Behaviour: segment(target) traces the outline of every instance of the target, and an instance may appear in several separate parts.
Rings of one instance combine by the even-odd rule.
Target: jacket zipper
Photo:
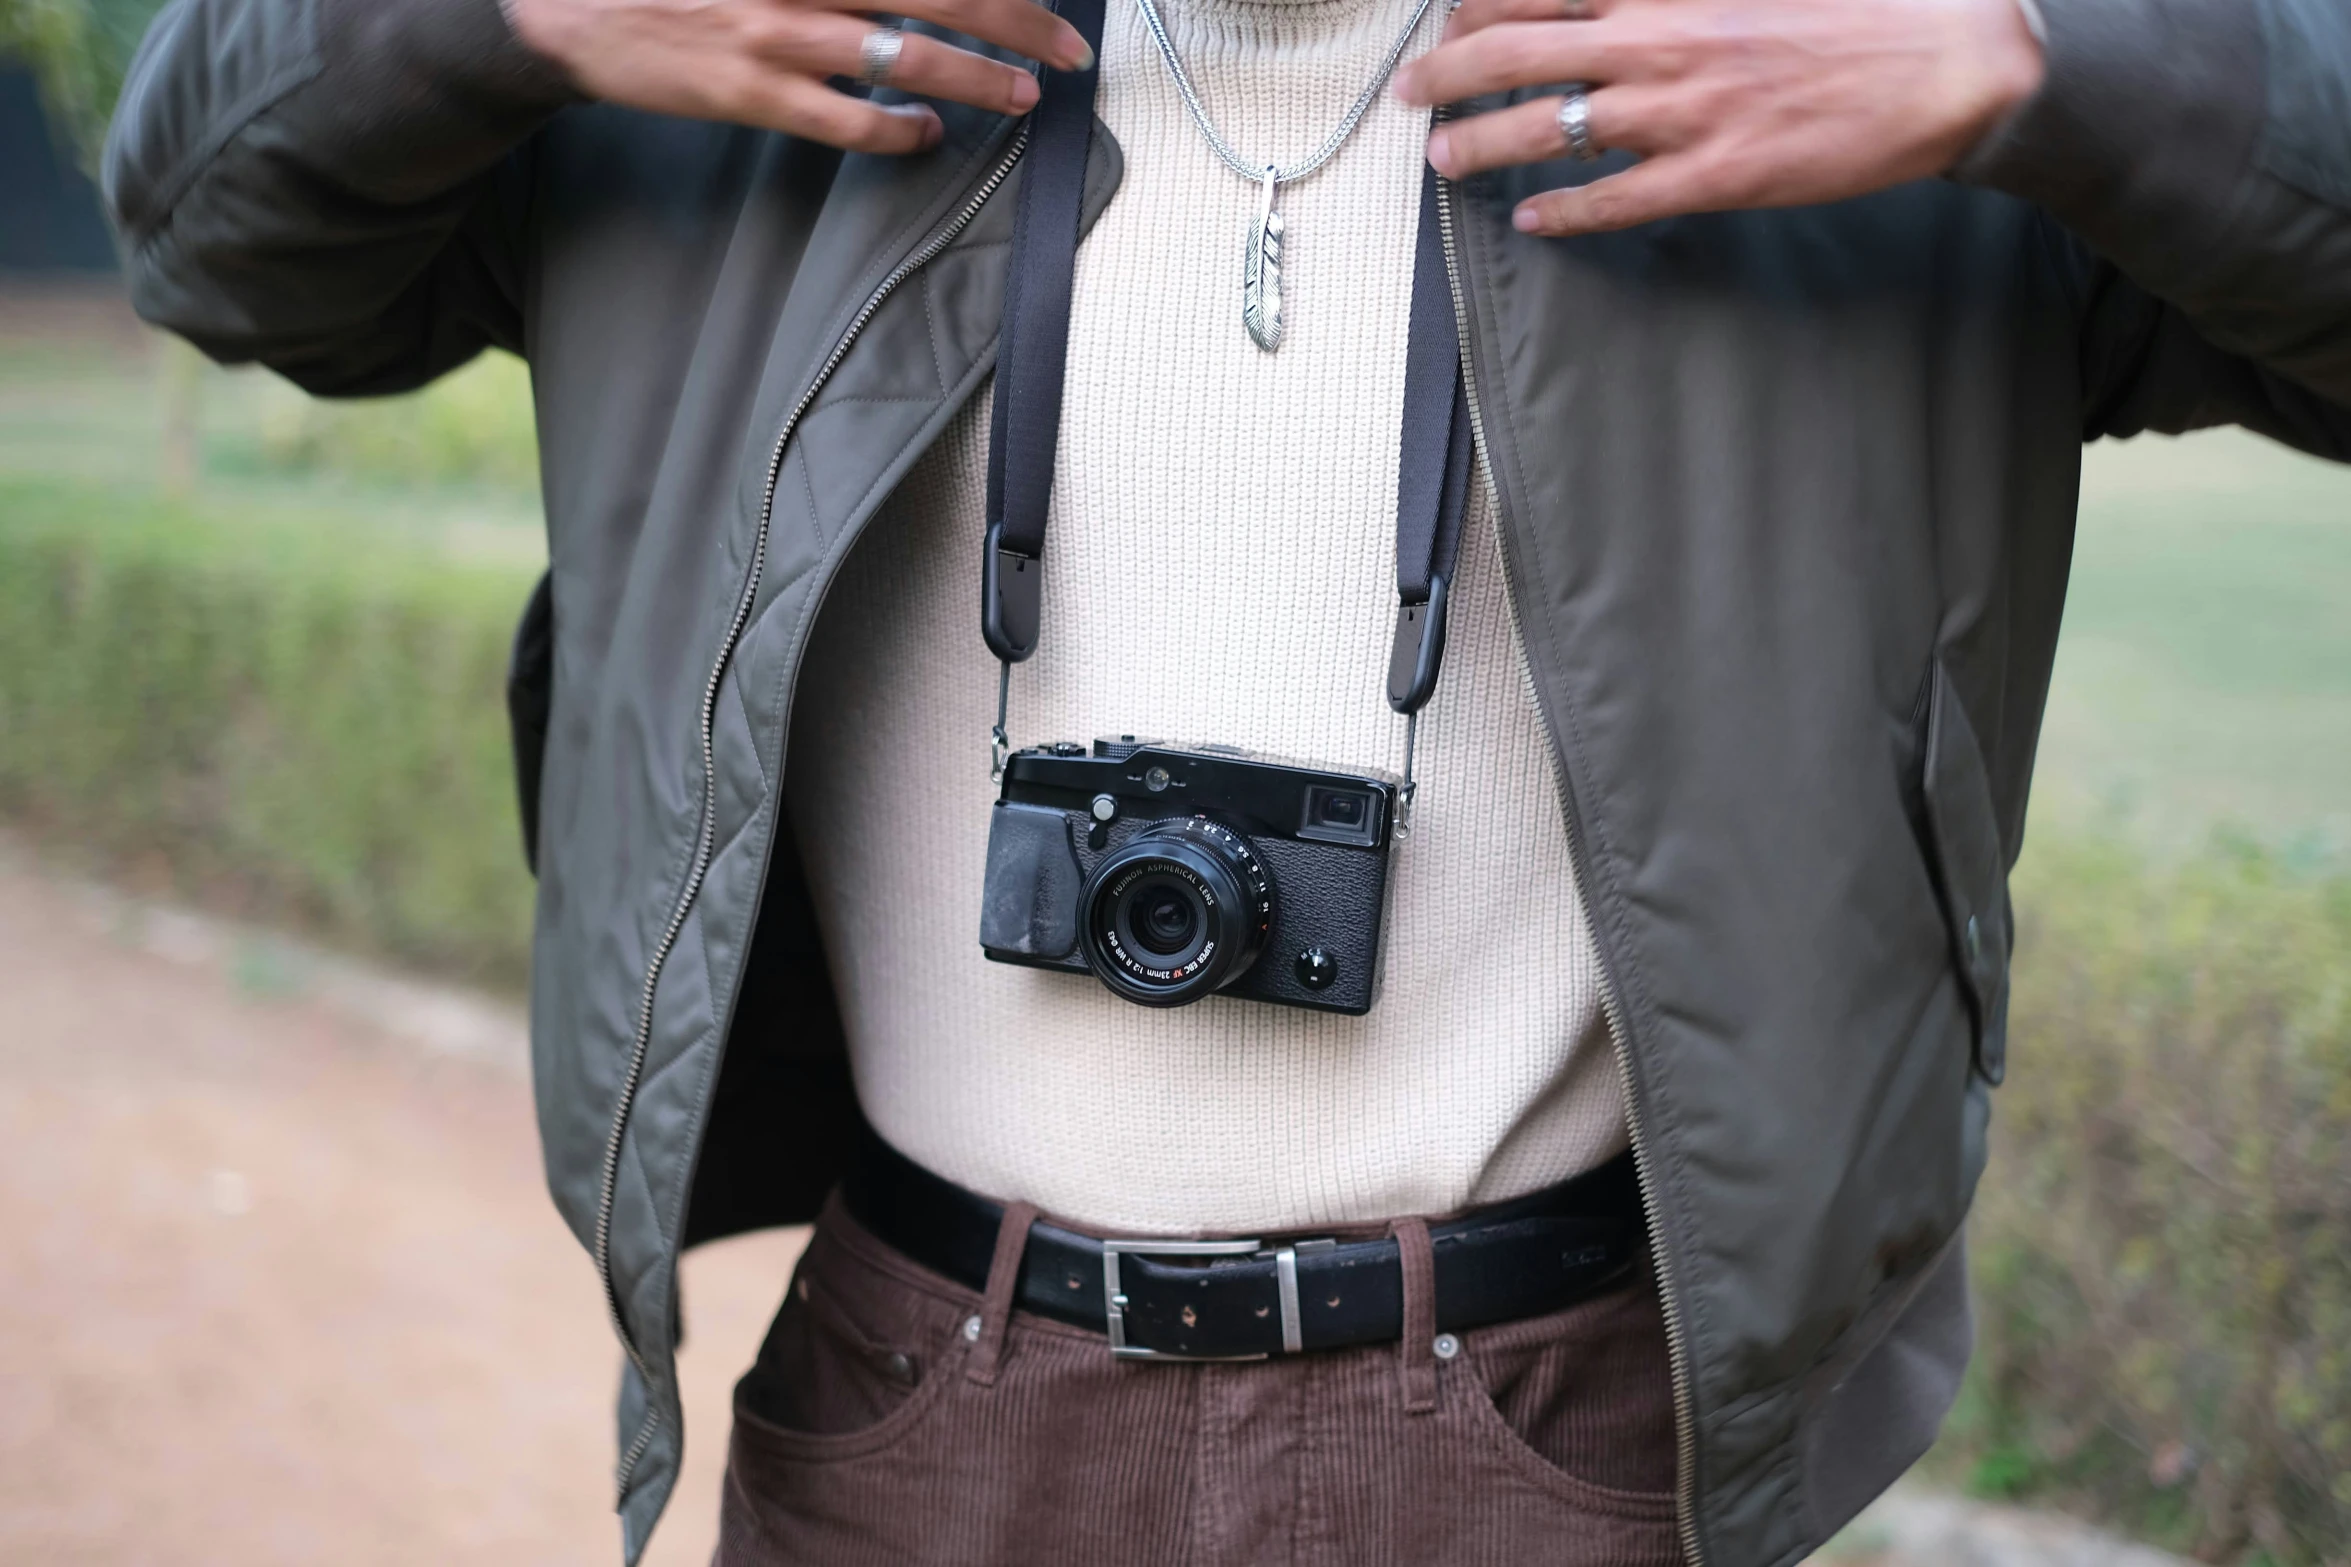
[[[625,1322],[610,1254],[611,1228],[623,1140],[649,1048],[652,1006],[657,982],[714,855],[715,808],[714,714],[722,678],[745,629],[764,571],[776,492],[788,443],[801,419],[879,308],[905,280],[940,254],[956,238],[1003,183],[1024,152],[1030,128],[1023,119],[1003,157],[953,216],[874,287],[784,421],[769,458],[752,559],[727,631],[706,682],[699,713],[699,741],[704,774],[696,849],[684,884],[649,963],[641,992],[639,1017],[602,1164],[594,1252],[614,1332],[647,1390],[648,1406],[642,1425],[621,1459],[616,1474],[616,1500],[625,1500],[629,1483],[661,1420],[650,1371]]]
[[[1601,957],[1600,1005],[1616,1059],[1639,1186],[1648,1213],[1656,1214],[1653,1169],[1632,1072],[1629,1037],[1619,1006],[1611,965],[1590,908],[1588,864],[1578,814],[1568,785],[1556,723],[1544,712],[1550,740],[1547,753],[1566,826],[1579,911]],[[1691,1567],[1704,1567],[1695,1514],[1694,1460],[1696,1443],[1687,1349],[1675,1279],[1655,1238],[1652,1243],[1667,1337],[1676,1422],[1676,1507],[1684,1553]],[[1476,379],[1470,370],[1472,334],[1458,260],[1453,205],[1454,181],[1438,178],[1438,218],[1463,363],[1465,394],[1479,466],[1485,470],[1489,460]],[[1494,527],[1514,635],[1519,643],[1522,674],[1539,711],[1545,711],[1526,651],[1509,535],[1504,525],[1499,491],[1488,470],[1480,473],[1494,499]],[[1440,109],[1437,119],[1452,117]]]

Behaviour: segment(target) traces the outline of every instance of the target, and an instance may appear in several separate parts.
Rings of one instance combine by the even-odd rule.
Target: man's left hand
[[[1589,128],[1593,148],[1630,150],[1641,163],[1581,187],[1544,192],[1521,203],[1512,216],[1521,232],[1563,235],[1619,229],[1686,213],[1831,202],[1942,173],[2041,85],[2042,52],[2015,0],[1463,0],[1440,46],[1397,73],[1396,90],[1410,104],[1446,103],[1520,87],[1567,82],[1589,83]],[[1569,148],[1558,118],[1561,97],[1550,96],[1442,125],[1430,136],[1429,159],[1447,177],[1561,157]]]

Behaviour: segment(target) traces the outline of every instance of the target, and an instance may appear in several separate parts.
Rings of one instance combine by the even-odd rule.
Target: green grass
[[[2238,432],[2214,432],[2179,441],[2148,440],[2093,448],[2087,469],[2077,555],[2037,780],[2036,819],[2061,826],[2095,820],[2165,848],[2200,841],[2219,823],[2239,826],[2302,854],[2338,858],[2351,848],[2351,473]]]

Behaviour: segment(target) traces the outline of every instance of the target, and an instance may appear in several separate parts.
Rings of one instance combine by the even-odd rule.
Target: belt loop
[[[1022,1274],[1022,1265],[1030,1229],[1038,1213],[1035,1205],[1017,1202],[1006,1206],[998,1231],[979,1318],[980,1331],[966,1360],[966,1375],[973,1383],[993,1386]]]
[[[1399,1346],[1399,1375],[1404,1411],[1409,1414],[1433,1413],[1437,1405],[1433,1252],[1426,1221],[1418,1218],[1396,1219],[1391,1229],[1399,1251],[1402,1285],[1402,1334]]]

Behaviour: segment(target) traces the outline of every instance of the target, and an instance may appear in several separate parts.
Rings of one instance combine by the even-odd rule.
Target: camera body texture
[[[1085,747],[1068,741],[1011,754],[991,821],[980,941],[994,961],[1094,975],[1116,994],[1142,1005],[1177,1006],[1214,994],[1348,1014],[1368,1012],[1377,990],[1398,784],[1393,779],[1299,768],[1235,751],[1172,748],[1126,736]]]

